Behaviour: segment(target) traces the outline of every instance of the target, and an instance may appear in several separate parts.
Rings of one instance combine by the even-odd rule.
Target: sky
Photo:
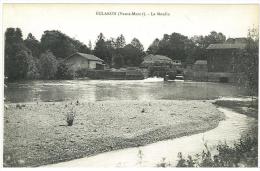
[[[3,30],[9,27],[18,27],[22,29],[24,39],[30,31],[39,41],[41,36],[45,30],[59,30],[71,37],[75,38],[87,45],[90,39],[94,46],[98,35],[101,31],[107,39],[112,37],[115,38],[122,34],[126,37],[126,43],[130,43],[134,37],[138,38],[146,50],[156,37],[161,39],[164,34],[170,34],[174,32],[180,33],[189,37],[196,35],[207,35],[212,31],[222,32],[227,38],[232,37],[246,37],[249,28],[256,27],[259,25],[259,6],[251,4],[247,5],[207,5],[191,4],[187,5],[167,4],[78,4],[3,4]],[[146,16],[119,16],[118,13],[129,13],[127,12],[145,13]],[[115,12],[117,15],[96,15],[102,12]],[[165,16],[158,16],[157,12],[168,14]],[[151,13],[155,14],[152,17]]]

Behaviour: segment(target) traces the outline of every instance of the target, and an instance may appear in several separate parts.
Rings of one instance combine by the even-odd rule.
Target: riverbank
[[[157,167],[161,167],[180,166],[184,166],[185,163],[189,163],[190,160],[182,164],[179,157],[181,152],[183,157],[187,158],[187,155],[190,155],[196,159],[206,155],[200,155],[209,149],[212,156],[217,153],[216,146],[221,142],[227,145],[233,145],[235,141],[239,141],[241,136],[250,129],[250,126],[255,125],[257,126],[257,122],[254,118],[245,116],[245,115],[237,113],[228,109],[219,107],[218,110],[222,112],[226,116],[225,120],[220,121],[217,127],[213,129],[201,133],[184,136],[177,138],[165,140],[146,145],[139,147],[128,148],[104,153],[96,155],[91,157],[87,157],[59,163],[46,166],[49,167]],[[228,156],[234,155],[233,150],[228,151],[225,161],[233,160]],[[246,144],[247,148],[252,143]],[[257,151],[250,153],[253,154],[257,154]],[[205,144],[207,144],[207,148],[205,148]],[[193,165],[195,167],[195,160]],[[250,160],[250,156],[248,159]],[[246,158],[248,157],[244,156]]]
[[[5,110],[4,121],[4,167],[11,167],[38,166],[89,156],[108,151],[130,147],[136,147],[167,139],[203,132],[214,128],[218,125],[219,121],[224,119],[224,115],[216,109],[214,105],[207,101],[177,101],[159,100],[157,101],[111,101],[87,102],[76,104],[76,102],[34,103],[25,103],[21,105],[13,104],[8,104],[8,109]],[[66,126],[66,115],[72,108],[76,113],[75,120],[73,126]]]
[[[252,117],[258,120],[258,98],[254,99],[240,100],[239,99],[237,100],[233,99],[235,100],[229,99],[231,100],[225,99],[227,100],[217,100],[214,102],[212,103],[218,106],[228,108],[236,112],[243,114],[247,116]]]
[[[162,167],[258,167],[258,98],[250,99],[221,99],[217,100],[212,103],[220,107],[223,107],[231,111],[244,115],[249,116],[246,118],[250,119],[254,118],[254,122],[248,122],[248,128],[242,131],[241,132],[240,138],[233,142],[234,143],[221,142],[216,145],[216,148],[210,149],[206,145],[204,150],[197,154],[191,156],[190,153],[185,156],[179,155],[178,162],[175,166],[164,162],[158,164],[157,166]]]

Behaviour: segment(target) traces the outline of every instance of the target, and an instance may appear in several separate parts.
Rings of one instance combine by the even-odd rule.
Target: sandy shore
[[[158,141],[182,136],[202,132],[215,128],[224,115],[216,109],[214,105],[207,101],[170,101],[163,100],[159,101],[142,102],[138,101],[123,101],[119,102],[107,101],[79,103],[77,106],[75,102],[28,103],[20,108],[15,106],[18,104],[8,104],[8,109],[5,110],[4,119],[4,166],[8,167],[23,166],[39,166],[89,156],[108,151],[130,147],[140,146]],[[66,126],[66,113],[73,108],[76,112],[76,116],[73,126]]]

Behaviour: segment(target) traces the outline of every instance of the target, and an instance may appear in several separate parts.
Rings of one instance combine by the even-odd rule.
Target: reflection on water
[[[247,95],[244,89],[229,84],[202,82],[165,82],[160,78],[150,78],[145,80],[84,80],[40,81],[41,80],[33,81],[27,81],[23,82],[9,83],[5,91],[5,96],[8,102],[22,102],[45,101],[57,101],[74,100],[78,99],[82,101],[116,100],[158,100],[165,99],[169,100],[184,99],[196,100],[213,99],[223,96],[227,97],[228,96],[234,97]]]

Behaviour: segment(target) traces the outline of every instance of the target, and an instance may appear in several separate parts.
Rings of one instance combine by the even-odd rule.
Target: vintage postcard
[[[137,4],[44,3],[3,3],[3,34],[4,99],[3,120],[3,167],[158,167],[258,167],[258,79],[259,33],[259,4],[157,4],[153,3]]]

